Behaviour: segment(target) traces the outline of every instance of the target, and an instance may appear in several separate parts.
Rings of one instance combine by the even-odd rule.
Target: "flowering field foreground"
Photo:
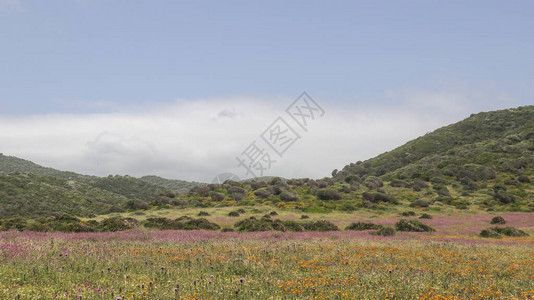
[[[296,299],[534,299],[534,238],[508,238],[492,241],[475,238],[458,240],[425,234],[405,234],[393,237],[374,237],[365,232],[288,233],[270,232],[242,234],[200,231],[131,231],[116,233],[81,233],[77,234],[20,232],[0,232],[0,299]]]

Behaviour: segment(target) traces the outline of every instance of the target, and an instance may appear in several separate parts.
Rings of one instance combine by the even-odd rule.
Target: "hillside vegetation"
[[[8,175],[0,174],[0,217],[10,217],[14,216],[35,217],[56,215],[67,213],[85,216],[121,211],[120,207],[124,206],[128,200],[126,197],[96,188],[81,182],[47,176],[43,176],[32,174],[24,174],[17,173]]]
[[[96,214],[124,210],[132,211],[156,209],[198,207],[266,206],[309,213],[327,213],[335,210],[350,212],[357,210],[403,212],[413,208],[430,212],[462,210],[489,211],[534,211],[534,105],[511,109],[475,114],[465,120],[439,129],[371,159],[350,164],[339,170],[334,170],[331,177],[319,179],[284,179],[277,177],[262,178],[238,182],[229,180],[221,184],[204,184],[165,179],[154,176],[145,176],[140,179],[128,176],[92,177],[40,167],[30,162],[11,157],[1,156],[0,169],[3,173],[16,172],[32,172],[39,175],[20,174],[2,175],[1,200],[3,204],[2,216],[39,215],[63,212],[81,215]]]
[[[193,182],[186,181],[182,180],[173,180],[151,175],[152,176],[144,176],[140,178],[141,180],[158,185],[170,191],[181,194],[182,193],[187,193],[191,189],[197,186],[202,186],[206,185],[205,183]]]

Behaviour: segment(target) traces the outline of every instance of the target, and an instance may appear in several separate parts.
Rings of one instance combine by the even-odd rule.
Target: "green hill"
[[[74,179],[79,180],[86,176],[79,174],[73,172],[61,171],[51,168],[41,166],[30,161],[12,156],[7,156],[0,153],[0,174],[19,173],[30,173],[43,176],[50,176],[59,178],[70,179]]]
[[[452,176],[462,177],[465,172],[482,166],[492,168],[496,171],[511,172],[517,174],[530,170],[534,167],[534,106],[526,106],[517,108],[476,114],[462,121],[442,128],[411,141],[400,147],[363,162],[347,165],[335,176],[338,178],[350,175],[367,176],[382,176],[387,179],[396,178],[421,178],[428,180],[433,177]]]
[[[166,189],[173,192],[182,194],[183,193],[187,193],[191,189],[197,186],[202,186],[206,185],[205,183],[193,182],[178,180],[167,179],[157,176],[150,175],[152,176],[144,176],[140,178],[141,180],[164,187]]]
[[[350,211],[362,209],[401,211],[413,207],[429,210],[460,209],[507,211],[534,211],[534,105],[518,108],[475,114],[460,122],[443,127],[369,160],[349,164],[340,171],[333,170],[333,177],[315,180],[306,178],[285,180],[277,178],[264,182],[257,180],[238,183],[232,182],[193,189],[189,195],[190,203],[218,206],[235,205],[268,205],[307,212],[322,212],[336,210]]]
[[[87,181],[87,184],[97,188],[118,194],[126,197],[130,199],[146,200],[152,196],[167,191],[165,187],[129,176],[110,175],[107,177],[101,177],[93,178]]]
[[[84,216],[114,212],[122,210],[128,200],[126,197],[96,188],[81,182],[48,176],[43,176],[32,174],[10,173],[12,174],[0,174],[0,217],[11,217],[15,216],[34,217],[56,215],[67,213]]]

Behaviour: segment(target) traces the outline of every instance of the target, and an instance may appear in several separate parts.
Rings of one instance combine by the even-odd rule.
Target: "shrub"
[[[207,230],[216,230],[220,229],[220,226],[207,220],[203,218],[194,219],[194,218],[183,216],[172,221],[170,218],[158,217],[149,218],[145,221],[143,225],[148,228],[152,228],[162,230],[198,230],[202,229]]]
[[[288,186],[286,182],[282,178],[278,177],[273,177],[270,182],[270,185],[277,186],[286,187]]]
[[[308,223],[304,223],[303,226],[307,231],[318,231],[322,232],[327,231],[338,231],[339,229],[336,225],[328,221],[324,220],[319,220],[321,221],[317,221]]]
[[[261,188],[267,187],[269,185],[265,182],[252,181],[251,180],[250,185],[252,189],[253,190],[257,190]]]
[[[209,196],[210,191],[211,193],[211,188],[207,186],[202,186],[200,187],[195,187],[192,189],[191,189],[190,193],[196,194],[201,197],[205,197]]]
[[[415,216],[416,214],[415,212],[411,211],[405,211],[400,214],[403,216]]]
[[[261,198],[267,198],[273,195],[273,194],[270,190],[264,189],[259,189],[254,192],[254,195]]]
[[[424,213],[418,218],[421,219],[431,219],[434,218],[430,215],[426,213]]]
[[[417,200],[413,202],[410,206],[415,207],[429,207],[429,203],[427,201],[421,200]]]
[[[235,200],[233,201],[241,201],[244,197],[244,193],[233,193],[231,194],[233,199]]]
[[[360,182],[361,180],[362,179],[358,176],[353,174],[346,176],[344,179],[345,182],[350,184],[356,182]]]
[[[409,186],[408,182],[405,181],[400,179],[394,179],[390,182],[390,186],[395,187],[402,187],[404,188]]]
[[[90,226],[89,225],[77,222],[73,222],[69,223],[60,223],[56,224],[51,228],[55,231],[68,232],[74,233],[87,232],[93,232],[97,231],[97,229]],[[123,229],[115,229],[117,230],[112,230],[114,231],[125,230]],[[128,229],[130,228],[126,228],[124,229]]]
[[[498,191],[494,193],[494,199],[499,202],[503,204],[515,203],[515,197],[512,197],[514,196],[508,194],[506,191],[502,190],[498,190]]]
[[[343,203],[342,205],[338,207],[338,210],[342,211],[351,212],[356,210],[356,206],[350,203]]]
[[[272,221],[268,221],[263,219],[262,220],[258,220],[254,217],[250,217],[250,218],[239,221],[234,224],[234,228],[238,231],[243,232],[268,231],[273,230]]]
[[[63,215],[58,216],[54,218],[55,221],[62,222],[80,222],[82,221],[78,218],[72,215],[67,214],[63,214]]]
[[[417,179],[415,180],[414,180],[412,188],[415,191],[420,191],[426,188],[428,188],[428,184],[421,180]]]
[[[490,223],[491,224],[506,224],[506,222],[504,218],[500,216],[495,216],[497,217],[493,217]]]
[[[239,217],[240,215],[240,213],[236,211],[231,211],[228,215],[228,216],[235,217]]]
[[[130,200],[126,203],[126,207],[129,209],[135,210],[144,209],[148,209],[148,204],[145,202],[141,200]]]
[[[528,176],[524,175],[520,175],[519,177],[518,175],[518,181],[522,183],[531,183],[531,181]]]
[[[291,179],[287,180],[287,182],[288,185],[297,186],[301,186],[305,183],[301,180],[299,179]]]
[[[501,234],[500,234],[494,230],[490,228],[488,228],[483,230],[479,233],[480,238],[481,237],[488,238],[500,238],[502,237]]]
[[[244,194],[245,192],[245,191],[242,187],[236,186],[231,186],[227,188],[227,192],[230,194],[237,193]]]
[[[200,211],[197,215],[198,216],[210,216],[210,214],[209,213],[204,211]]]
[[[383,227],[378,230],[370,233],[371,235],[384,236],[394,236],[396,233],[395,229],[391,227]]]
[[[498,227],[494,226],[496,227],[490,227],[485,229],[480,232],[479,236],[484,237],[499,237],[503,235],[511,237],[525,237],[529,235],[525,232],[514,227]]]
[[[397,204],[399,203],[397,199],[390,195],[389,195],[382,193],[375,193],[373,196],[374,200],[372,201],[376,203],[381,202],[385,202],[393,204]]]
[[[435,231],[434,229],[429,226],[426,225],[419,221],[415,220],[409,220],[401,219],[400,221],[395,224],[395,229],[399,231],[420,232],[431,232]]]
[[[271,216],[275,216],[279,214],[275,211],[272,211],[268,214]]]
[[[280,194],[280,200],[286,202],[291,202],[298,201],[299,199],[299,197],[294,193],[289,192],[285,191],[281,193]]]
[[[340,193],[338,191],[330,189],[319,189],[321,190],[317,191],[316,196],[321,200],[338,200],[342,199],[342,197]]]
[[[212,201],[219,202],[224,200],[225,196],[224,194],[216,192],[212,192],[211,195],[211,197]]]
[[[439,184],[438,185],[434,185],[433,188],[439,196],[446,197],[451,197],[450,192],[446,186]]]
[[[132,218],[110,217],[112,218],[108,218],[101,221],[98,229],[101,231],[108,232],[112,232],[125,230],[130,229],[135,227],[137,223],[137,220]]]
[[[183,229],[186,230],[219,230],[220,228],[221,227],[217,224],[210,222],[207,220],[203,218],[199,218],[197,219],[191,219],[185,222],[184,221],[184,225]]]
[[[307,215],[301,215],[301,219],[307,219],[310,217]]]
[[[284,227],[286,231],[297,232],[301,232],[305,231],[305,229],[301,224],[294,221],[283,221],[281,222]]]
[[[358,231],[374,229],[379,229],[383,228],[383,226],[369,222],[358,222],[356,223],[352,223],[345,228],[345,230],[354,230]]]
[[[234,232],[234,229],[233,228],[225,227],[221,229],[221,232]]]
[[[377,177],[373,176],[369,176],[365,181],[364,183],[366,187],[367,187],[370,189],[375,189],[383,186],[383,181]]]

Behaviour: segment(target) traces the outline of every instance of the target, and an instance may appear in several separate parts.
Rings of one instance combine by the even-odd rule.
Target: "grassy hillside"
[[[19,158],[12,156],[7,156],[0,153],[0,174],[19,173],[30,173],[43,176],[50,176],[59,178],[72,179],[82,179],[85,175],[78,174],[73,172],[61,171],[51,168],[41,166],[30,161]]]
[[[205,183],[193,182],[186,181],[180,180],[175,180],[167,179],[157,176],[144,176],[139,179],[147,182],[161,186],[168,190],[173,192],[183,194],[181,193],[186,193],[191,189],[197,186],[202,186],[206,185]]]
[[[435,176],[448,175],[458,175],[467,168],[466,164],[491,167],[497,171],[508,171],[518,174],[534,167],[534,106],[527,106],[518,108],[475,114],[462,121],[442,128],[411,141],[400,147],[363,162],[351,163],[337,173],[336,178],[344,178],[349,175],[368,176],[385,176],[385,178],[419,178],[428,179]],[[406,168],[401,172],[395,172],[402,168]]]
[[[146,200],[153,195],[165,192],[167,188],[148,182],[129,176],[109,175],[111,176],[93,178],[86,183],[94,187],[121,195],[131,199]]]
[[[0,174],[0,217],[11,217],[15,216],[34,217],[56,215],[67,213],[85,216],[121,211],[128,200],[126,197],[96,188],[80,182],[47,176],[43,176],[32,174],[22,174]]]
[[[285,180],[278,178],[240,182],[227,182],[221,185],[210,185],[192,189],[188,196],[181,196],[158,203],[199,206],[265,205],[288,209],[296,209],[305,212],[353,211],[358,210],[401,211],[412,208],[421,208],[431,211],[449,210],[534,211],[534,105],[519,108],[476,114],[460,122],[444,127],[367,161],[349,164],[340,171],[333,171],[333,177],[316,180],[306,178]]]

